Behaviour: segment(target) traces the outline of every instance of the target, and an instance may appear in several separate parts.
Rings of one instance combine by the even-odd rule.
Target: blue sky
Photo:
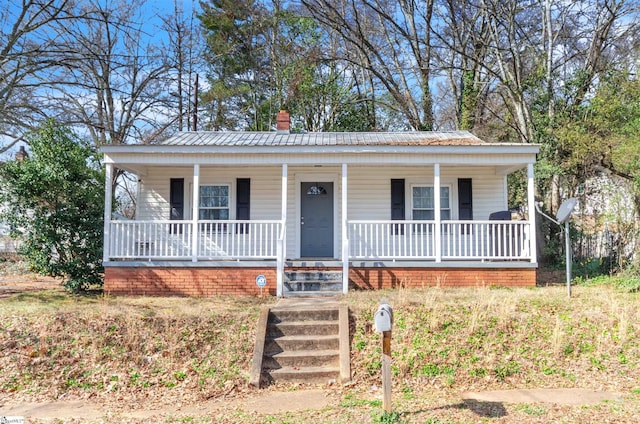
[[[166,34],[158,30],[162,23],[160,17],[169,15],[174,12],[176,3],[181,8],[184,16],[187,20],[194,9],[199,10],[199,0],[145,0],[140,17],[144,30],[151,38],[158,37],[153,41],[162,42],[168,42]],[[11,27],[15,21],[16,16],[20,11],[22,4],[22,0],[9,0],[8,2],[0,6],[0,16],[4,17],[0,21],[0,27],[5,33],[11,30]],[[0,160],[11,160],[16,152],[23,143],[19,143],[7,152],[0,154]],[[117,4],[120,0],[95,0],[99,3],[107,5]],[[9,140],[0,136],[0,145],[6,144]],[[199,25],[199,21],[194,19],[194,26]],[[7,11],[9,15],[2,15],[2,11]]]

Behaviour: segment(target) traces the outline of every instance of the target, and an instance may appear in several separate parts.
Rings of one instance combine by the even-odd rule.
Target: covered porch
[[[139,268],[237,270],[247,278],[251,269],[273,276],[276,296],[286,295],[287,270],[308,267],[341,271],[341,292],[345,294],[357,278],[363,281],[358,286],[369,284],[361,278],[371,270],[413,270],[408,274],[401,272],[393,275],[422,276],[429,270],[446,271],[447,275],[483,270],[521,269],[536,272],[535,213],[516,220],[504,217],[506,206],[506,175],[519,169],[527,168],[527,211],[534,210],[534,184],[533,165],[538,146],[498,145],[432,147],[417,154],[416,147],[381,146],[368,153],[362,149],[340,148],[328,153],[318,148],[264,149],[241,153],[242,149],[206,155],[196,149],[185,150],[183,146],[131,146],[104,148],[107,171],[105,190],[104,264],[107,270]],[[136,173],[142,181],[162,167],[162,174],[172,176],[173,169],[190,170],[188,194],[191,211],[181,219],[172,219],[167,206],[162,208],[167,219],[112,220],[111,181],[115,166]],[[236,177],[245,176],[239,169],[252,168],[259,177],[251,178],[253,199],[260,188],[262,198],[252,201],[250,219],[205,219],[197,212],[203,183],[215,170]],[[318,255],[304,249],[304,226],[311,222],[304,210],[304,195],[326,186],[330,190],[326,195],[332,206],[328,226],[314,230],[315,234],[330,233],[329,248]],[[482,206],[468,216],[463,210],[457,175],[474,179],[474,201]],[[393,203],[394,181],[403,180],[403,190],[406,209],[399,213]],[[480,187],[486,173],[497,184]],[[490,219],[489,211],[503,211],[501,220]],[[418,195],[432,193],[426,204],[421,204]],[[149,183],[144,189],[160,193],[162,189]],[[168,207],[170,194],[164,194],[164,200]],[[413,173],[419,176],[402,178]]]

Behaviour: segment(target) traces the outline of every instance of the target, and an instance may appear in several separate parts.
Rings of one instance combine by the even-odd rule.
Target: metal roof
[[[489,145],[471,133],[466,131],[436,132],[359,132],[289,133],[267,132],[214,132],[201,131],[197,132],[182,132],[158,144],[168,146],[268,146],[272,147],[283,146],[425,146],[446,146]]]

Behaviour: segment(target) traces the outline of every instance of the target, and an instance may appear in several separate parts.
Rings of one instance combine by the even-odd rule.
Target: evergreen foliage
[[[38,273],[63,278],[65,288],[75,292],[85,291],[92,285],[102,285],[102,281],[103,191],[104,175],[95,156],[96,151],[78,139],[69,129],[49,121],[29,137],[30,157],[20,161],[7,162],[0,169],[0,201],[5,207],[1,218],[12,227],[12,235],[23,240],[19,252],[29,260],[31,268]]]

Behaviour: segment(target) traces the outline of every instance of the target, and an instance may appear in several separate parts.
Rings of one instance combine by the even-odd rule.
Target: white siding
[[[391,218],[390,197],[390,180],[396,178],[405,180],[406,219],[411,219],[411,185],[433,185],[433,166],[419,168],[401,168],[371,167],[367,168],[349,167],[349,184],[348,191],[349,203],[348,218],[362,220],[387,220]],[[492,212],[507,209],[504,175],[496,175],[494,167],[467,167],[463,168],[441,166],[441,186],[447,185],[451,187],[452,219],[458,219],[457,202],[457,178],[472,178],[473,216],[475,220],[486,220]]]
[[[406,218],[411,220],[411,185],[433,185],[433,167],[349,166],[348,171],[348,218],[362,220],[390,220],[390,178],[403,178],[406,182]],[[235,219],[235,178],[251,178],[251,219],[281,219],[281,167],[200,167],[200,184],[226,183],[231,185],[231,219]],[[497,174],[495,167],[449,167],[441,165],[441,184],[451,186],[452,219],[457,219],[457,178],[472,178],[473,196],[473,217],[477,220],[486,220],[492,212],[507,209],[507,202],[504,176]],[[341,189],[340,184],[341,166],[307,167],[292,167],[288,168],[287,209],[287,257],[292,258],[298,254],[299,208],[299,186],[301,181],[334,181],[334,256],[340,257],[341,224]],[[169,178],[185,178],[185,219],[190,219],[192,208],[190,204],[193,175],[193,167],[150,167],[141,182],[136,219],[142,220],[169,219]]]
[[[274,167],[251,168],[247,167],[220,167],[216,168],[200,167],[200,184],[229,184],[231,188],[230,218],[235,220],[235,184],[236,178],[251,178],[251,205],[250,209],[251,219],[280,219],[280,183],[281,169]],[[173,167],[150,168],[141,183],[136,216],[139,220],[169,219],[169,182],[171,178],[185,178],[185,219],[191,219],[192,203],[191,205],[193,174],[193,168]]]
[[[185,196],[188,189],[187,181],[193,180],[193,168],[183,167],[149,167],[147,173],[139,179],[138,191],[139,189],[136,211],[136,220],[164,220],[169,219],[169,184],[170,178],[185,178]]]

